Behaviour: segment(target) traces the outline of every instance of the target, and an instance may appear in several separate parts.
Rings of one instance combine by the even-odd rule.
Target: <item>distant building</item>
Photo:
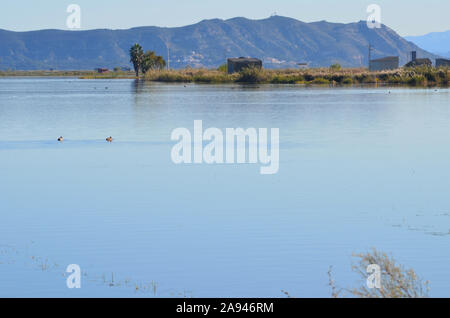
[[[436,67],[446,67],[444,66],[450,67],[450,60],[448,59],[438,58],[440,59],[436,59]]]
[[[421,58],[419,59],[418,60],[416,51],[412,51],[411,54],[411,61],[406,64],[405,63],[405,67],[409,67],[424,66],[432,66],[432,61],[428,58]]]
[[[253,67],[262,68],[262,62],[260,59],[254,58],[250,58],[240,57],[238,58],[229,58],[227,59],[228,71],[229,74],[240,71],[244,68]]]
[[[369,65],[369,70],[371,71],[375,71],[390,70],[399,68],[399,57],[397,56],[389,56],[391,57],[386,57],[378,59],[372,60],[370,60]]]
[[[414,60],[416,61],[411,61],[406,64],[405,67],[425,66],[432,66],[432,61],[428,58],[422,58],[418,59]]]
[[[109,72],[109,69],[105,68],[98,68],[95,70],[99,73],[104,73]]]

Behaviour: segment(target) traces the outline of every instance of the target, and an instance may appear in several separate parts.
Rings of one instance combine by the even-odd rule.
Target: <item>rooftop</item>
[[[399,57],[397,56],[388,56],[390,57],[385,57],[377,59],[370,60],[373,62],[374,61],[380,62],[387,61],[395,61],[399,59]]]
[[[228,58],[228,61],[235,62],[261,62],[261,60],[256,58],[238,57],[240,58]]]

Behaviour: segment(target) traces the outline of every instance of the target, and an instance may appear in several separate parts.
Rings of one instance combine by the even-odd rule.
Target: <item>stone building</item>
[[[399,68],[399,57],[397,56],[389,56],[391,57],[386,57],[378,59],[372,60],[370,60],[369,65],[369,70],[371,71],[375,71],[390,70]]]
[[[444,66],[450,67],[450,60],[448,59],[438,58],[440,59],[436,59],[436,67],[446,67]]]
[[[417,58],[417,54],[416,51],[412,51],[414,52],[411,52],[411,61],[404,65],[406,66],[405,67],[427,66],[432,66],[432,61],[428,58]]]

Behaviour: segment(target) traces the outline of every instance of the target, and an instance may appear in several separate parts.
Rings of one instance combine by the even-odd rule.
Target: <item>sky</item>
[[[448,16],[450,9],[450,0],[294,0],[158,0],[1,0],[0,7],[0,29],[23,31],[46,29],[68,29],[66,23],[67,17],[71,14],[66,11],[69,4],[78,4],[81,9],[81,30],[101,28],[116,29],[123,29],[140,26],[156,26],[167,27],[182,26],[195,23],[205,19],[221,18],[226,19],[238,16],[253,19],[263,19],[275,14],[294,18],[306,22],[325,20],[331,22],[349,23],[368,19],[367,7],[371,4],[378,4],[381,10],[381,22],[392,28],[402,36],[421,35],[431,32],[440,32],[450,30],[450,20]]]

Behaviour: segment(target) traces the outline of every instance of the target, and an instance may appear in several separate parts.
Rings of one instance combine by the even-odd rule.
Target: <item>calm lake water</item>
[[[130,80],[87,80],[52,78],[0,78],[0,296],[205,297],[282,297],[282,289],[297,297],[330,297],[327,272],[331,264],[337,285],[344,287],[356,286],[360,281],[350,270],[353,253],[364,252],[373,247],[393,254],[396,259],[430,282],[431,296],[450,296],[450,89],[364,88],[312,88],[264,85],[254,86],[141,83]],[[259,164],[211,165],[174,165],[169,154],[175,142],[170,139],[172,130],[178,127],[192,128],[195,119],[202,119],[204,127],[230,128],[251,127],[280,128],[280,168],[276,175],[260,175]],[[70,264],[78,264],[83,272],[81,289],[67,289],[65,269]],[[110,145],[104,139],[111,135],[116,139]],[[55,140],[61,135],[66,138],[62,144]]]

